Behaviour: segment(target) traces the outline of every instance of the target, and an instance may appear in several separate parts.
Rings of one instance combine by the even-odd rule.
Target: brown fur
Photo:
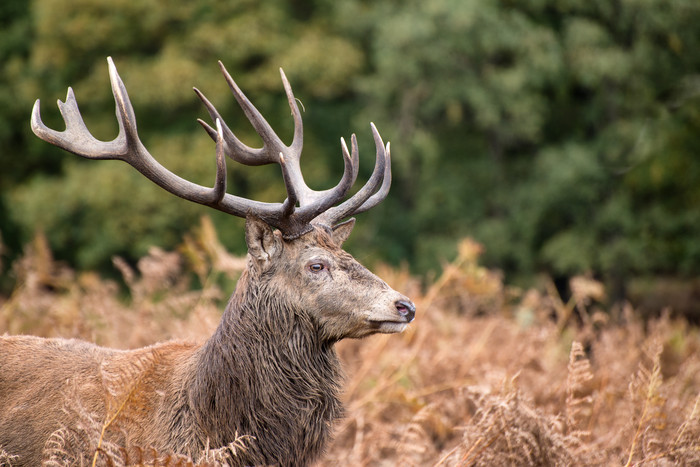
[[[330,436],[332,423],[343,414],[339,398],[341,371],[333,343],[347,337],[359,338],[378,332],[400,332],[409,320],[397,310],[397,301],[407,301],[340,248],[353,225],[339,225],[335,230],[319,227],[297,239],[288,241],[261,221],[251,217],[245,225],[249,253],[248,264],[214,334],[202,345],[168,342],[129,352],[103,348],[82,341],[21,336],[0,336],[0,447],[9,454],[21,456],[12,465],[39,465],[46,440],[58,429],[75,427],[79,422],[76,412],[66,409],[79,402],[85,411],[106,422],[116,415],[106,434],[131,446],[152,447],[161,452],[186,453],[196,458],[206,449],[228,445],[240,434],[254,437],[246,450],[233,459],[242,465],[259,464],[306,465],[319,456]],[[313,272],[311,264],[323,264],[323,271]]]

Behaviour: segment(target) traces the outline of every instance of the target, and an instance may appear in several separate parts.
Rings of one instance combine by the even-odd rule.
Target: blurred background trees
[[[54,103],[72,85],[89,128],[97,138],[112,139],[117,129],[105,58],[112,55],[133,101],[142,139],[153,155],[174,172],[204,185],[213,183],[214,146],[194,120],[207,114],[190,88],[199,87],[226,117],[230,127],[249,144],[257,144],[257,137],[230,94],[215,62],[221,59],[237,82],[283,137],[291,140],[292,124],[277,68],[283,67],[304,107],[305,149],[302,161],[307,178],[318,188],[334,184],[343,169],[338,137],[358,133],[361,157],[360,178],[367,179],[375,154],[368,122],[373,121],[392,146],[395,180],[390,198],[361,218],[349,249],[363,261],[407,262],[415,272],[426,273],[455,255],[459,237],[470,236],[485,244],[485,264],[503,270],[509,283],[524,283],[543,271],[556,279],[589,273],[609,283],[615,299],[625,296],[632,279],[664,277],[685,280],[700,276],[700,27],[700,4],[695,0],[544,0],[517,2],[510,0],[355,0],[177,1],[137,0],[5,0],[0,7],[0,216],[5,268],[38,228],[46,234],[57,256],[81,268],[112,269],[110,257],[139,258],[152,243],[172,249],[206,210],[166,194],[124,163],[84,161],[40,141],[28,129],[32,102],[40,97],[46,122],[58,128],[62,123]],[[229,163],[229,192],[262,200],[281,201],[284,191],[277,167],[248,168]],[[211,212],[223,241],[233,251],[244,252],[242,222]]]

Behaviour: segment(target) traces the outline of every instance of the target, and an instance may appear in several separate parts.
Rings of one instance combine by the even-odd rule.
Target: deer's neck
[[[196,376],[189,392],[196,423],[206,434],[212,447],[226,445],[242,434],[253,436],[244,455],[245,463],[288,464],[291,459],[304,466],[319,454],[330,435],[331,423],[343,414],[339,399],[340,367],[333,345],[320,342],[315,324],[303,310],[295,310],[281,298],[284,294],[268,290],[248,279],[248,274],[243,275],[214,335],[201,348],[195,370]]]

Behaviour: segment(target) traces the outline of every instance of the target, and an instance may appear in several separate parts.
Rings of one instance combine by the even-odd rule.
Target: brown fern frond
[[[147,349],[127,359],[113,359],[103,361],[100,369],[102,381],[105,391],[110,397],[107,398],[106,416],[102,426],[92,462],[92,467],[96,466],[97,460],[104,451],[103,445],[107,431],[111,429],[118,418],[128,419],[128,404],[133,403],[137,406],[140,402],[135,400],[139,395],[139,391],[141,384],[147,376],[149,370],[157,364],[157,357],[152,350]],[[107,459],[112,457],[108,454]]]
[[[478,408],[473,418],[464,428],[464,437],[462,443],[462,449],[457,451],[453,461],[445,463],[475,466],[504,465],[519,466],[542,465],[562,466],[572,465],[574,458],[568,449],[560,422],[554,417],[548,416],[535,409],[524,400],[517,389],[510,389],[500,394],[496,393],[472,392],[467,394]]]
[[[90,454],[97,446],[96,441],[100,432],[101,422],[100,417],[93,412],[81,397],[80,392],[80,383],[76,378],[68,384],[66,389],[62,393],[64,404],[62,409],[67,415],[66,419],[71,419],[76,421],[75,423],[61,426],[51,434],[44,446],[42,465],[59,466],[88,465],[91,458]]]
[[[693,406],[688,415],[678,429],[669,450],[663,455],[678,465],[700,465],[700,394],[698,394],[695,399]]]
[[[212,449],[206,448],[202,455],[200,462],[196,467],[215,466],[224,466],[237,463],[235,459],[241,452],[245,452],[249,447],[251,442],[255,440],[255,436],[245,435],[239,435],[236,431],[234,441],[223,447]]]
[[[660,358],[663,348],[661,344],[655,343],[647,353],[653,363],[650,370],[641,362],[637,374],[630,384],[629,390],[633,399],[642,399],[641,413],[638,418],[635,432],[629,449],[629,453],[625,467],[631,466],[639,449],[642,459],[653,456],[657,453],[653,446],[663,442],[656,439],[656,432],[661,431],[666,427],[666,416],[664,411],[665,399],[660,391],[662,382]]]
[[[0,467],[11,467],[13,466],[13,462],[17,462],[20,458],[20,456],[18,455],[12,455],[8,453],[0,447]]]
[[[118,355],[108,360],[103,361],[100,368],[100,374],[102,383],[105,390],[111,397],[109,403],[113,405],[108,408],[108,412],[112,412],[118,407],[124,404],[124,399],[133,395],[144,378],[147,374],[157,363],[157,356],[153,349],[142,349],[144,350],[136,354],[129,354],[127,358],[121,358]]]
[[[425,465],[429,459],[433,458],[437,455],[438,451],[437,447],[440,443],[440,438],[444,439],[447,433],[452,431],[449,423],[441,413],[437,404],[429,404],[422,408],[415,414],[407,425],[398,446],[399,458],[396,460],[398,465],[416,466]]]
[[[569,436],[574,434],[578,437],[582,436],[589,437],[589,433],[581,426],[585,420],[590,417],[593,398],[589,384],[594,377],[589,360],[580,342],[574,341],[572,344],[569,358],[566,388],[566,401],[565,405],[566,425],[566,431]]]

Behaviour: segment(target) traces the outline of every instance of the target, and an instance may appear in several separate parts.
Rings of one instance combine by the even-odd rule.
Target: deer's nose
[[[411,301],[407,300],[399,300],[395,302],[395,306],[399,314],[405,318],[409,323],[414,319],[415,315],[416,307]]]

